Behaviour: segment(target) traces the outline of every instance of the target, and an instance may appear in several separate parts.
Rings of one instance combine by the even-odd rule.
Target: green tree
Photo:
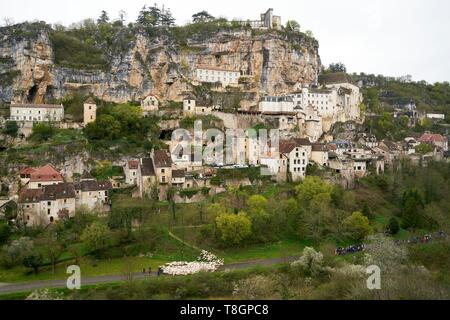
[[[216,223],[218,231],[220,232],[221,238],[224,244],[231,246],[239,245],[251,236],[252,232],[252,222],[244,212],[240,212],[239,214],[223,214],[219,215],[216,219]]]
[[[17,137],[18,133],[18,126],[16,121],[7,121],[4,130],[3,128],[3,133],[12,137]]]
[[[346,65],[341,62],[337,62],[339,63],[331,63],[328,68],[329,72],[333,73],[344,72],[344,73],[347,72]]]
[[[121,130],[121,126],[120,122],[116,120],[113,116],[109,115],[100,115],[95,122],[89,123],[84,130],[87,137],[91,140],[114,140],[120,137]]]
[[[372,233],[373,229],[370,225],[369,219],[360,212],[354,212],[351,216],[347,217],[344,221],[344,225],[348,233],[353,240],[357,242],[362,242],[368,235]]]
[[[111,243],[111,233],[109,228],[105,224],[98,222],[94,222],[88,227],[84,230],[81,236],[81,240],[84,242],[90,251],[97,255],[99,255],[101,252],[109,247]]]
[[[101,13],[101,14],[97,21],[98,24],[106,24],[110,22],[110,19],[107,12],[103,10]]]
[[[398,219],[394,217],[393,217],[389,220],[388,229],[389,233],[393,235],[395,235],[399,232],[400,228],[400,225]]]
[[[11,229],[9,225],[5,222],[1,222],[0,220],[0,244],[6,243],[8,240],[11,234]]]
[[[324,182],[320,177],[314,176],[307,176],[303,182],[295,188],[299,200],[301,204],[308,206],[316,197],[318,201],[325,201],[329,203],[332,201],[331,195],[333,191],[333,186]]]
[[[50,140],[57,132],[57,130],[53,125],[44,123],[35,123],[33,127],[32,133],[29,138],[31,140],[37,142],[42,142]]]
[[[424,144],[422,143],[416,147],[415,148],[416,152],[424,155],[425,154],[432,152],[433,152],[434,148],[433,146],[429,144]]]
[[[43,257],[42,253],[38,250],[36,249],[32,249],[34,250],[25,253],[24,256],[23,260],[23,264],[25,267],[33,269],[34,273],[37,275],[39,271],[39,267],[43,264]]]
[[[299,31],[300,29],[300,25],[297,21],[293,20],[290,20],[286,22],[286,29],[290,31]]]
[[[417,189],[412,189],[405,192],[403,196],[402,203],[402,226],[406,229],[411,229],[420,228],[423,223],[423,215],[424,203],[422,197]]]
[[[197,13],[192,16],[192,20],[194,23],[201,22],[209,22],[215,19],[215,17],[211,15],[206,11],[202,11]]]

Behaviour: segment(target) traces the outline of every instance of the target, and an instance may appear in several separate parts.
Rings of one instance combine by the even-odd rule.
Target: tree
[[[7,123],[6,121],[5,129],[4,127],[3,133],[12,137],[17,137],[18,133],[18,126],[16,121],[8,121]]]
[[[292,267],[299,267],[304,271],[307,276],[317,276],[322,272],[326,271],[324,264],[324,258],[322,253],[317,251],[313,248],[309,247],[305,247],[299,260],[292,263]]]
[[[293,20],[288,20],[290,21],[287,21],[286,25],[286,29],[288,29],[290,31],[299,31],[300,29],[300,25],[297,21]]]
[[[113,116],[105,114],[106,115],[100,115],[95,122],[90,123],[85,127],[84,131],[89,140],[114,140],[120,137],[121,130],[121,126],[120,122],[116,120]]]
[[[245,212],[241,212],[237,215],[233,214],[222,214],[217,217],[215,221],[216,221],[217,228],[220,233],[222,241],[226,244],[232,246],[241,244],[242,242],[250,237],[252,233],[252,223]]]
[[[370,225],[369,219],[360,212],[355,212],[344,220],[344,225],[351,238],[356,242],[361,243],[367,236],[374,231]]]
[[[127,12],[124,10],[120,10],[118,14],[118,19],[121,23],[123,26],[127,18]]]
[[[271,232],[273,225],[271,222],[271,217],[267,211],[268,201],[264,196],[260,195],[254,195],[249,198],[247,202],[248,210],[248,217],[251,219],[253,232],[259,241],[265,241],[272,236],[273,236],[273,232]]]
[[[81,236],[81,240],[86,244],[90,251],[97,255],[103,250],[109,247],[111,240],[111,234],[109,229],[106,225],[99,222],[94,222],[88,227],[84,230]]]
[[[428,144],[421,143],[421,144],[416,147],[415,148],[416,152],[424,155],[429,153],[433,152],[434,148],[432,145]]]
[[[149,7],[148,9],[145,5],[139,13],[137,21],[138,24],[147,28],[150,27],[155,27],[159,25],[161,21],[161,11],[156,5],[153,7]]]
[[[32,133],[29,138],[31,140],[37,142],[47,141],[51,139],[57,132],[57,130],[53,125],[49,124],[41,123],[36,123],[38,124],[34,124],[33,128]]]
[[[303,204],[307,206],[310,205],[313,200],[316,199],[316,201],[325,201],[329,203],[331,202],[331,195],[333,191],[333,186],[324,182],[320,177],[314,176],[307,176],[304,181],[300,185],[296,186],[296,192],[301,204]]]
[[[399,232],[400,228],[400,226],[397,218],[393,217],[389,220],[388,229],[388,230],[391,235],[395,235]]]
[[[100,17],[97,19],[97,23],[100,24],[106,24],[110,22],[110,19],[106,11],[103,10],[101,13]]]
[[[339,62],[337,63],[331,63],[328,68],[331,73],[346,72],[347,72],[346,66],[343,63]]]
[[[370,219],[372,218],[372,213],[370,208],[367,202],[368,201],[364,201],[363,206],[361,211],[363,215]]]
[[[30,237],[22,237],[13,241],[8,245],[7,245],[2,248],[1,263],[3,267],[7,268],[11,268],[20,264],[23,262],[24,257],[34,250],[34,244]]]
[[[423,215],[424,203],[422,197],[417,189],[412,189],[405,192],[403,196],[402,203],[402,226],[406,229],[410,229],[421,228],[423,221]]]
[[[314,38],[314,35],[312,31],[310,30],[306,30],[308,31],[305,31],[306,36],[311,37],[309,38]]]
[[[7,242],[11,234],[11,229],[9,225],[5,222],[0,222],[0,244]]]
[[[160,18],[160,25],[163,26],[174,26],[175,24],[175,19],[172,14],[169,8],[165,10],[163,10],[161,11]]]
[[[24,267],[32,268],[35,274],[37,275],[39,271],[39,267],[42,265],[43,261],[43,256],[41,252],[35,249],[32,251],[28,252],[24,254],[23,263]]]
[[[215,18],[215,17],[211,15],[206,11],[202,11],[197,13],[192,16],[192,20],[194,23],[201,22],[209,22],[214,20]]]
[[[59,240],[58,235],[54,228],[50,228],[47,232],[45,232],[39,242],[42,246],[43,250],[50,261],[52,268],[52,273],[55,273],[56,264],[63,253],[66,247],[65,242]]]

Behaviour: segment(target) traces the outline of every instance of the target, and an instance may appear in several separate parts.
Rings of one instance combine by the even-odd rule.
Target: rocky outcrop
[[[0,61],[7,62],[0,65],[0,74],[7,74],[7,81],[0,81],[0,100],[7,102],[34,102],[39,103],[64,97],[67,93],[77,91],[83,94],[92,94],[105,100],[121,103],[140,99],[151,93],[164,100],[180,100],[186,92],[194,91],[192,83],[197,66],[202,65],[237,70],[247,76],[240,89],[244,92],[250,92],[249,99],[257,101],[261,93],[276,94],[285,93],[302,85],[315,82],[320,68],[320,60],[317,41],[298,33],[295,37],[279,32],[253,32],[247,29],[225,30],[186,40],[187,45],[179,45],[170,33],[163,36],[150,37],[139,31],[123,56],[112,57],[109,71],[76,70],[60,66],[55,63],[54,52],[50,38],[51,28],[43,23],[19,25],[0,29]],[[242,101],[243,106],[252,106],[252,101]]]

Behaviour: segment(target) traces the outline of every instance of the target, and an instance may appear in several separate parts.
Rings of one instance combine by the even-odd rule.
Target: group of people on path
[[[150,267],[149,266],[148,270],[145,268],[143,268],[143,273],[144,275],[148,275],[151,276],[152,274],[152,268]],[[157,271],[157,276],[159,276],[164,274],[163,270],[160,266]]]
[[[405,243],[408,244],[427,244],[433,242],[433,239],[443,239],[447,238],[447,234],[443,231],[439,231],[434,234],[430,233],[420,237],[414,236],[407,240],[396,240],[394,244],[400,245]],[[353,245],[346,248],[338,247],[335,251],[335,255],[344,255],[357,253],[363,251],[366,245],[362,244],[360,245]]]
[[[344,248],[340,247],[336,248],[335,253],[335,255],[344,255],[351,254],[363,251],[365,247],[364,244],[359,244],[361,245],[354,245]]]
[[[403,243],[412,244],[425,244],[433,242],[434,239],[444,239],[448,236],[447,235],[444,231],[439,231],[434,234],[434,235],[430,233],[420,237],[415,236],[403,241],[399,240],[395,241],[397,242],[395,243],[399,245]]]

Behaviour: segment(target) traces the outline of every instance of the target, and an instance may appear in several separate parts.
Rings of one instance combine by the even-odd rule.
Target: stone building
[[[154,112],[159,110],[159,100],[156,96],[152,95],[150,95],[141,101],[141,109],[143,113],[144,116],[147,116]]]
[[[10,118],[12,121],[23,122],[60,122],[64,120],[64,109],[63,105],[39,104],[11,104],[10,109]]]
[[[96,117],[97,107],[96,103],[92,97],[89,97],[85,102],[83,106],[84,108],[84,119],[83,123],[85,127],[88,124],[96,121]]]
[[[261,14],[260,16],[260,20],[250,20],[238,21],[241,25],[248,26],[249,26],[254,29],[272,29],[281,30],[282,28],[282,24],[281,17],[279,16],[275,16],[273,13],[273,9],[271,8],[266,11],[266,12]]]
[[[48,164],[47,165],[37,168],[28,167],[21,170],[19,174],[20,176],[20,181],[22,186],[29,189],[34,189],[41,188],[42,186],[59,184],[65,182],[62,176],[52,165]]]
[[[196,75],[195,80],[199,82],[208,83],[220,83],[224,86],[233,85],[239,85],[240,71],[219,68],[206,66],[196,68]]]
[[[183,102],[183,113],[186,115],[191,115],[189,116],[196,115],[211,115],[214,108],[211,106],[201,106],[197,105],[197,103],[195,99],[184,99]]]

